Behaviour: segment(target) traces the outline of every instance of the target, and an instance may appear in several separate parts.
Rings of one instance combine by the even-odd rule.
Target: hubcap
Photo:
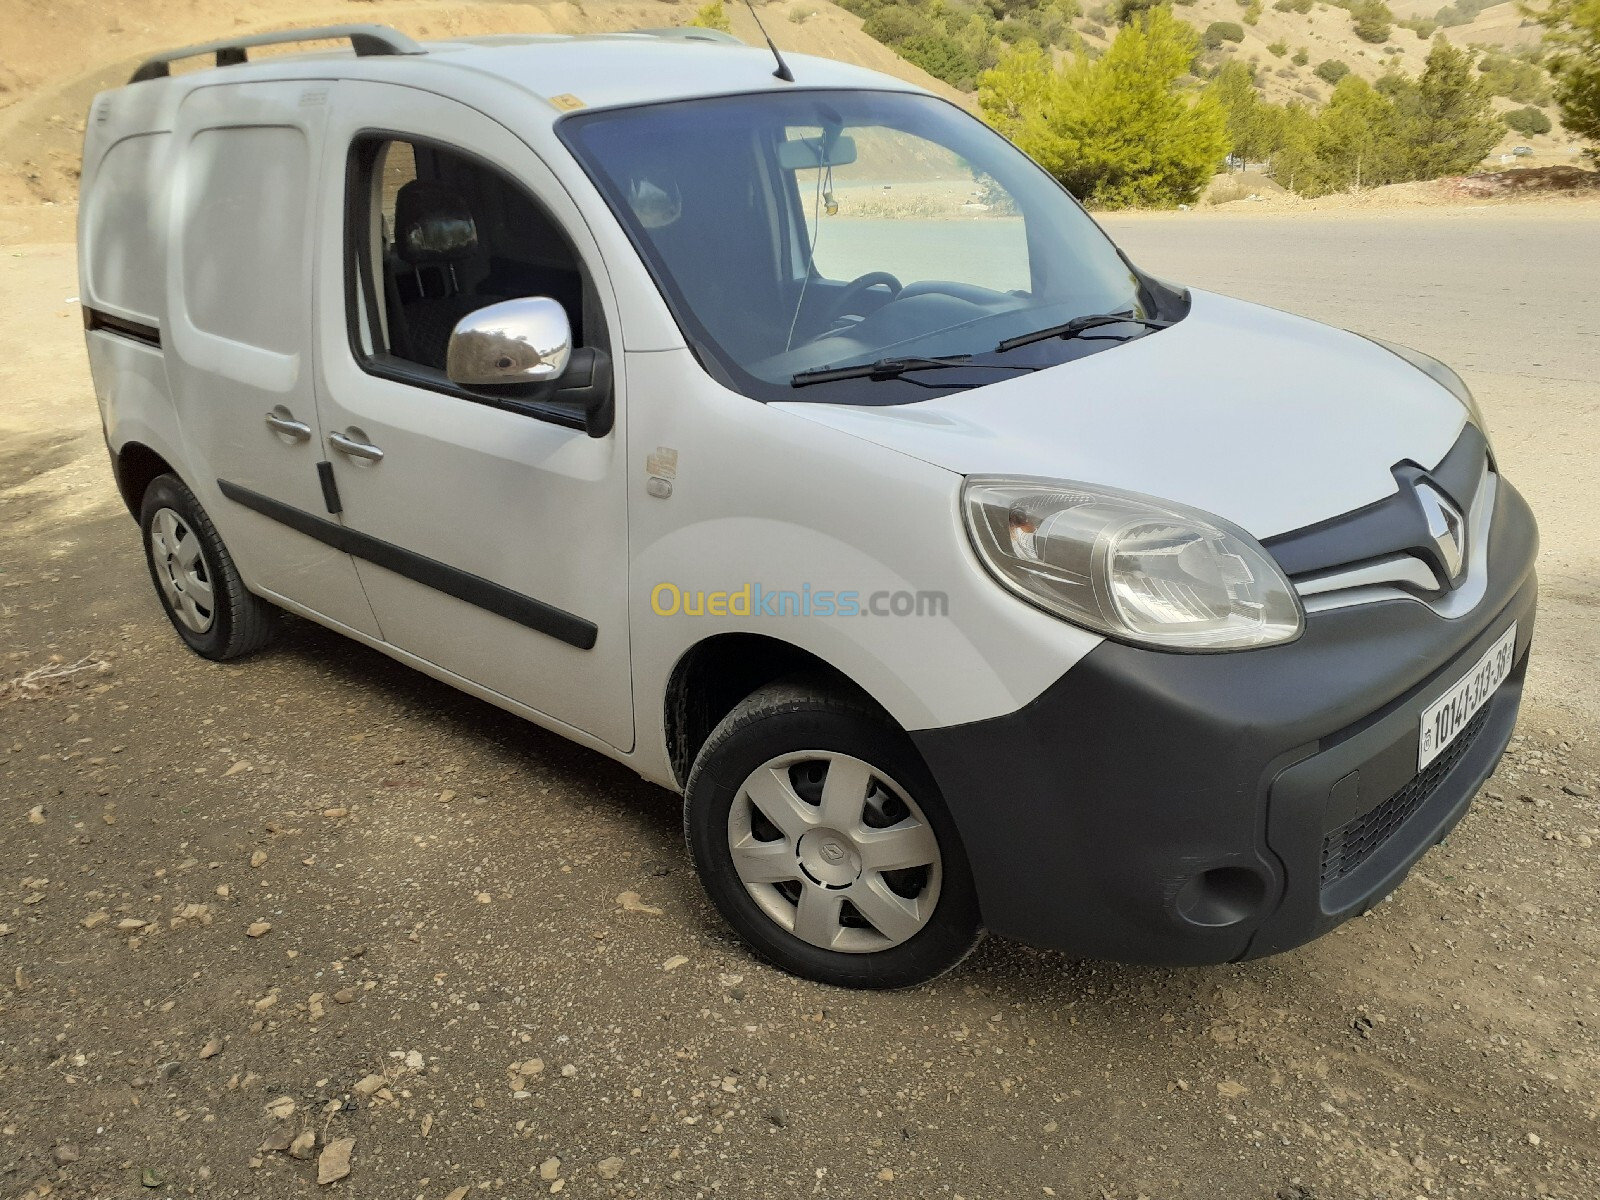
[[[813,946],[848,953],[872,953],[907,941],[928,924],[938,900],[942,867],[937,840],[925,814],[902,787],[861,759],[828,751],[804,751],[773,758],[751,774],[740,788],[728,815],[728,837],[734,867],[749,894],[774,922]]]
[[[161,508],[153,517],[150,536],[150,554],[159,587],[170,611],[189,630],[202,635],[210,629],[214,620],[214,596],[210,573],[197,536],[180,514],[169,508]]]

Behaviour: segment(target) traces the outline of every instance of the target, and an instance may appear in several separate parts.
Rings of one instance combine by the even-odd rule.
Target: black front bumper
[[[1449,621],[1419,602],[1398,599],[1314,613],[1297,642],[1260,650],[1208,655],[1173,655],[1105,641],[1027,707],[998,719],[912,734],[937,779],[963,837],[988,927],[996,933],[1086,957],[1165,964],[1226,962],[1285,950],[1309,941],[1378,902],[1461,818],[1512,736],[1533,631],[1537,535],[1531,512],[1513,488],[1500,479],[1491,526],[1486,594],[1471,614]],[[1514,621],[1517,628],[1512,674],[1440,759],[1419,775],[1416,750],[1421,712],[1472,668]]]

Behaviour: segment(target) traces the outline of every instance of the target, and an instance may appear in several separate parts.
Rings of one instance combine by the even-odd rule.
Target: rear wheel
[[[711,898],[734,929],[763,957],[796,974],[838,986],[891,989],[926,982],[959,963],[981,936],[976,895],[960,842],[932,778],[902,730],[864,701],[799,680],[763,687],[735,708],[713,732],[697,758],[685,795],[685,833],[698,871]]]
[[[188,487],[172,474],[158,476],[145,491],[141,508],[141,527],[148,566],[163,608],[177,633],[192,650],[204,657],[222,661],[244,655],[265,646],[274,632],[276,609],[244,587],[229,553],[205,511]]]

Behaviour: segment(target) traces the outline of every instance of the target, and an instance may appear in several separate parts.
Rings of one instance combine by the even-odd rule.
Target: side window
[[[349,273],[352,298],[353,343],[367,360],[398,359],[443,373],[450,334],[462,316],[506,299],[540,296],[557,300],[567,312],[575,346],[604,346],[604,327],[594,289],[577,252],[556,220],[520,185],[496,169],[466,155],[425,142],[372,137],[357,140],[352,149],[349,182]]]

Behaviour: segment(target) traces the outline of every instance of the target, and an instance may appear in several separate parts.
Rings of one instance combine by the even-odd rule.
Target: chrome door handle
[[[335,449],[348,456],[374,462],[381,461],[385,453],[377,446],[351,438],[341,433],[335,432],[328,435],[328,442]]]
[[[270,410],[265,416],[265,422],[274,432],[288,437],[297,442],[307,441],[312,437],[312,431],[309,425]]]

